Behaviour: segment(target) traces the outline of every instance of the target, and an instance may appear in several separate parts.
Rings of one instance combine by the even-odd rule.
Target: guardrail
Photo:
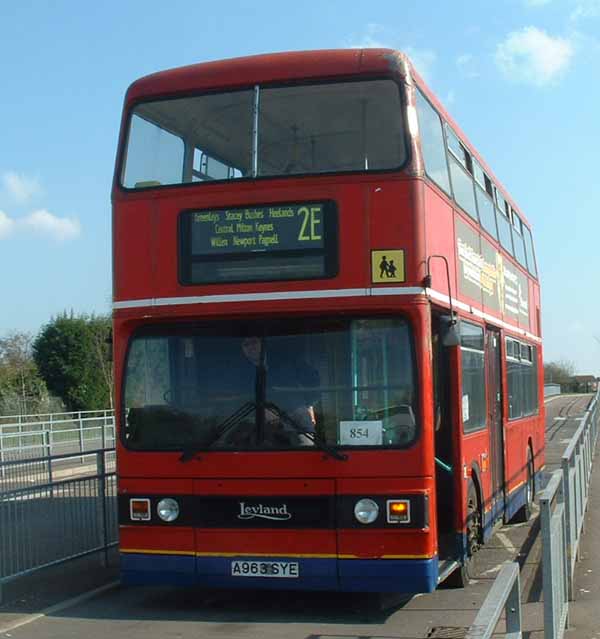
[[[82,469],[79,462],[80,452],[0,462],[3,479],[0,483],[0,603],[2,599],[2,587],[10,581],[40,569],[97,552],[103,552],[103,562],[106,563],[109,548],[117,544],[118,527],[117,523],[116,480],[114,448],[85,451],[86,466]]]
[[[522,622],[520,592],[520,575],[518,563],[514,562],[503,565],[475,620],[468,630],[465,639],[487,639],[491,638],[501,617],[503,611],[505,612],[506,630],[505,637],[512,639],[520,639],[522,635]]]
[[[599,393],[597,393],[581,420],[581,424],[571,439],[561,459],[561,468],[552,473],[546,487],[539,495],[541,524],[544,615],[544,639],[562,639],[568,624],[569,601],[574,599],[574,572],[588,499],[593,460],[598,436],[600,411]],[[522,633],[519,574],[518,563],[511,563],[503,567],[486,598],[481,609],[466,635],[467,639],[487,639],[492,636],[504,608],[506,615],[506,638],[519,639]]]
[[[72,421],[80,419],[103,417],[114,415],[114,409],[102,409],[104,410],[82,411],[77,411],[54,413],[30,414],[21,414],[4,416],[0,415],[0,430],[3,428],[17,427],[21,424],[30,423],[34,424],[61,421]]]
[[[574,598],[574,573],[588,500],[589,485],[598,434],[599,407],[597,394],[590,404],[581,422],[561,458],[561,469],[553,472],[547,487],[539,494],[543,551],[544,629],[546,639],[561,639],[568,625],[568,602]]]
[[[2,462],[40,456],[52,457],[58,454],[81,453],[94,449],[113,448],[115,441],[114,411],[107,410],[103,411],[89,411],[73,413],[60,413],[41,415],[31,415],[0,417],[0,480],[4,478],[6,469],[1,466]]]
[[[548,383],[544,385],[544,398],[549,397],[556,396],[561,394],[561,388],[560,384]]]
[[[540,508],[542,540],[542,553],[544,608],[544,637],[557,639],[562,637],[568,623],[569,585],[569,572],[567,558],[566,514],[564,488],[561,471],[557,470],[553,473],[547,486],[540,496]]]

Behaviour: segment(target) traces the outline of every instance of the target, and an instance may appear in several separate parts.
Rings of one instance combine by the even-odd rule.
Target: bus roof
[[[380,49],[353,49],[319,50],[265,54],[201,63],[159,72],[144,77],[134,82],[128,89],[126,101],[128,103],[137,99],[182,92],[189,92],[220,88],[230,88],[272,82],[279,82],[360,74],[386,75],[393,71],[403,73],[402,68],[407,60],[405,55],[395,50],[378,48]]]

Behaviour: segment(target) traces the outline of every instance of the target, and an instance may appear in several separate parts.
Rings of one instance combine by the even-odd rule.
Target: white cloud
[[[41,192],[41,186],[36,178],[31,178],[13,171],[7,171],[2,176],[2,180],[4,187],[15,201],[20,204],[26,203]]]
[[[577,22],[584,19],[599,17],[600,15],[600,0],[579,0],[576,4],[575,8],[571,13],[569,19],[573,22]]]
[[[45,235],[57,241],[64,241],[77,238],[81,232],[81,227],[79,221],[75,218],[68,218],[56,216],[44,209],[40,209],[31,213],[23,218],[19,221],[23,226],[39,234]]]
[[[505,40],[497,46],[495,57],[496,64],[507,77],[516,81],[540,87],[553,83],[567,70],[576,49],[570,40],[559,37],[552,37],[545,32],[535,27],[527,27],[521,30],[509,33]]]
[[[14,220],[10,218],[7,214],[0,210],[0,240],[7,237],[12,231],[15,225]]]

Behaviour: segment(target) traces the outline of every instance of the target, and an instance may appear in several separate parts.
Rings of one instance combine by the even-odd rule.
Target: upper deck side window
[[[125,188],[131,189],[197,182],[229,181],[244,178],[400,169],[407,159],[407,148],[399,85],[388,79],[289,86],[257,87],[242,90],[142,102],[133,107],[122,165],[121,183]],[[166,150],[163,139],[178,139],[178,153],[169,146]]]
[[[477,160],[473,159],[473,168],[476,187],[475,189],[480,221],[482,226],[494,239],[498,240],[498,233],[496,223],[496,217],[493,199],[493,184]]]
[[[441,118],[425,97],[417,89],[416,98],[416,103],[419,125],[421,151],[427,175],[447,193],[451,192]]]
[[[478,220],[477,208],[475,198],[475,194],[472,175],[473,169],[472,158],[467,150],[460,142],[458,138],[449,126],[446,124],[446,134],[448,150],[448,158],[450,169],[452,189],[455,201],[475,220]]]
[[[507,252],[512,256],[514,256],[514,252],[512,238],[511,223],[509,220],[509,205],[498,189],[494,187],[497,214],[496,216],[500,243]]]
[[[511,207],[513,241],[515,252],[515,256],[520,264],[525,268],[527,268],[527,264],[524,240],[522,229],[522,221],[516,212]]]
[[[525,246],[527,258],[527,266],[530,273],[535,277],[537,277],[537,270],[534,249],[532,235],[530,230],[527,226],[523,224],[523,230],[525,242]]]

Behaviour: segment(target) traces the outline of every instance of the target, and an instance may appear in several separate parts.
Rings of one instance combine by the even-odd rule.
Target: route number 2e
[[[301,207],[298,211],[298,215],[303,217],[301,228],[298,237],[298,241],[310,241],[321,240],[320,227],[322,221],[320,217],[321,207]]]

